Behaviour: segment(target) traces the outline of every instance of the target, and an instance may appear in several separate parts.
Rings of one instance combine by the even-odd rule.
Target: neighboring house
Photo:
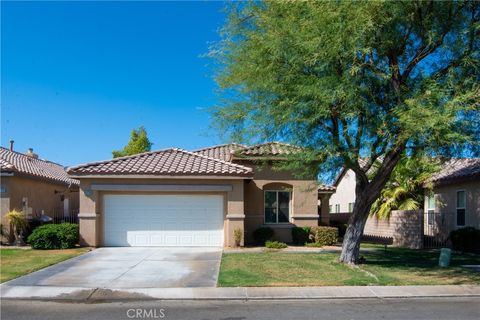
[[[425,227],[433,232],[443,232],[447,233],[452,230],[468,226],[470,226],[480,229],[480,158],[453,158],[443,164],[441,170],[432,176],[433,190],[431,194],[425,197],[424,209],[426,214],[425,222]]]
[[[245,242],[252,242],[252,232],[263,225],[274,228],[276,238],[287,242],[291,241],[291,230],[293,226],[317,226],[319,222],[318,206],[319,192],[316,176],[309,179],[299,178],[289,171],[277,171],[272,169],[271,162],[285,160],[287,156],[298,151],[298,147],[282,143],[274,142],[249,147],[237,144],[220,145],[191,152],[173,148],[71,167],[67,171],[72,177],[80,180],[80,230],[81,244],[91,246],[234,246],[234,231],[238,229],[245,234]],[[326,194],[333,192],[327,187],[320,187]]]
[[[13,142],[10,150],[0,146],[1,195],[1,211],[2,225],[6,222],[4,216],[10,211],[14,209],[24,212],[27,218],[38,216],[43,213],[50,216],[54,213],[62,214],[66,216],[70,215],[73,211],[78,210],[79,185],[79,181],[69,177],[63,166],[49,161],[38,159],[38,155],[34,154],[32,148],[25,154],[13,151]]]
[[[329,208],[330,214],[349,213],[353,212],[353,206],[355,202],[355,195],[356,177],[354,171],[350,169],[348,170],[343,169],[337,177],[334,183],[336,190],[330,198],[329,204]]]

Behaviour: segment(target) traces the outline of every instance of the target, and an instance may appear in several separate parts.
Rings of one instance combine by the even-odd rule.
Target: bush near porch
[[[218,283],[222,287],[251,286],[310,286],[375,285],[415,285],[480,284],[480,273],[473,270],[461,267],[461,265],[480,265],[480,255],[453,253],[451,267],[443,269],[438,267],[439,250],[418,250],[399,248],[388,248],[386,252],[382,246],[369,245],[368,247],[371,251],[363,253],[366,263],[353,268],[338,262],[338,253],[289,253],[275,252],[253,253],[224,253],[222,260]]]

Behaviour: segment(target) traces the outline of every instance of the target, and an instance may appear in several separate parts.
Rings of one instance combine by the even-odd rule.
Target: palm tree
[[[24,245],[23,236],[24,231],[25,231],[28,226],[28,222],[25,216],[22,212],[19,211],[15,209],[7,213],[6,218],[14,235],[15,239],[14,244],[15,245],[19,246]]]
[[[388,218],[392,210],[417,210],[422,206],[425,192],[432,188],[429,179],[433,173],[439,170],[440,166],[439,161],[435,159],[423,157],[412,157],[404,156],[392,173],[391,177],[382,191],[380,198],[372,205],[371,214],[375,215],[379,218]]]

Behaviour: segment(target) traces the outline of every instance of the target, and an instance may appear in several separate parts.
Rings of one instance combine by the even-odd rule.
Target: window
[[[429,225],[433,225],[434,223],[435,205],[435,199],[434,194],[431,194],[427,196],[427,224]]]
[[[335,207],[335,213],[340,213],[340,204],[336,204]]]
[[[466,198],[465,191],[461,190],[463,191],[457,191],[456,198],[456,225],[459,226],[465,226],[465,222],[466,202]]]
[[[354,203],[349,203],[348,206],[348,212],[351,213],[353,212]]]
[[[329,205],[329,213],[333,213],[332,205]]]
[[[290,192],[282,191],[265,191],[265,223],[289,223],[290,203]]]

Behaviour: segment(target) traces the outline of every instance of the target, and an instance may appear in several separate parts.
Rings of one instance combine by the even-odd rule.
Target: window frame
[[[456,190],[455,205],[456,205],[455,216],[455,223],[456,227],[465,227],[466,225],[466,215],[467,197],[466,190],[464,189],[458,189],[460,190]],[[464,206],[462,207],[458,207],[458,194],[461,192],[463,192],[464,198]],[[458,210],[463,210],[463,217],[464,223],[463,225],[459,225],[458,222]]]
[[[433,193],[431,194],[426,196],[427,208],[427,225],[434,225],[435,215],[435,211],[436,203],[435,194]],[[430,198],[433,198],[433,209],[430,205]]]
[[[335,213],[340,213],[340,204],[335,204]]]
[[[353,213],[354,204],[356,203],[353,202],[349,202],[348,205],[348,213]]]
[[[263,216],[265,225],[280,225],[291,224],[292,208],[292,191],[280,190],[274,189],[276,190],[263,190],[264,196],[264,203],[263,201],[264,208],[264,212]],[[267,192],[275,192],[276,194],[277,211],[276,214],[276,222],[267,222],[266,219],[266,196]],[[289,197],[288,206],[288,222],[279,222],[279,192],[281,192],[288,193]]]

